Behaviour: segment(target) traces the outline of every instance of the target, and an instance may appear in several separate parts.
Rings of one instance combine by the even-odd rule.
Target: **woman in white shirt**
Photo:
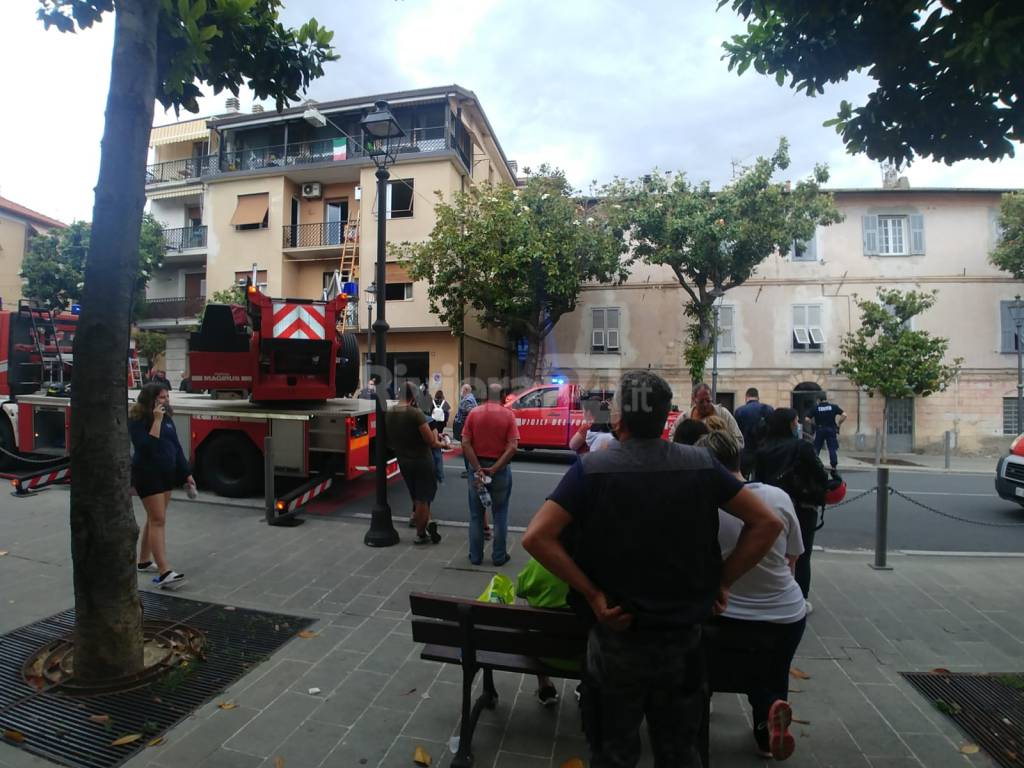
[[[715,669],[715,652],[720,649],[730,665],[738,658],[749,659],[750,666],[741,670],[732,669],[729,675],[750,682],[746,692],[753,712],[754,735],[759,755],[780,760],[788,758],[796,747],[788,728],[792,717],[788,702],[789,668],[806,626],[806,603],[794,576],[795,562],[803,552],[799,522],[789,496],[779,488],[754,482],[745,484],[783,520],[784,528],[771,549],[758,564],[734,583],[730,590],[726,608],[716,621],[717,635],[709,655],[709,669]],[[740,480],[740,447],[727,432],[713,432],[699,439],[697,445],[707,447],[722,464]],[[739,519],[719,511],[719,543],[723,559],[734,550],[743,525]],[[740,651],[734,655],[729,654],[730,647]]]

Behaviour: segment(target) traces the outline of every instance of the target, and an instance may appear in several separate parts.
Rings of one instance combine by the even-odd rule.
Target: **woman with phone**
[[[190,498],[195,495],[195,482],[179,441],[171,416],[168,388],[159,383],[148,383],[142,389],[130,413],[129,431],[134,449],[132,460],[132,484],[145,509],[147,519],[142,531],[138,571],[156,573],[153,583],[163,589],[173,589],[185,581],[184,574],[174,571],[167,562],[165,536],[166,514],[172,489],[186,482]]]

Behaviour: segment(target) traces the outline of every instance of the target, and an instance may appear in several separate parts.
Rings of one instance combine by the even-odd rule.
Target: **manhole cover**
[[[313,619],[251,610],[184,599],[161,593],[141,592],[140,597],[151,637],[172,627],[189,627],[188,635],[175,632],[161,640],[150,642],[150,677],[130,681],[130,689],[118,693],[76,690],[77,695],[66,695],[74,684],[61,676],[73,660],[67,652],[66,639],[74,629],[75,613],[72,609],[0,636],[0,739],[49,760],[77,768],[107,768],[121,764],[239,678],[312,623]],[[202,652],[183,665],[188,645],[203,639]],[[160,660],[172,662],[169,670],[160,670]]]
[[[969,674],[951,673],[945,670],[936,670],[929,673],[901,673],[905,679],[930,701],[934,707],[948,716],[975,742],[986,750],[996,763],[1005,768],[1024,768],[1024,674]]]

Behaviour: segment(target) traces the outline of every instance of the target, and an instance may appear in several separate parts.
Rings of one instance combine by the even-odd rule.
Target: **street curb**
[[[881,465],[893,472],[902,472],[932,474],[945,474],[987,476],[995,476],[995,464],[991,471],[981,470],[953,469],[938,468],[919,466],[885,465]],[[879,469],[875,464],[862,463],[857,465],[839,465],[839,471],[870,471]]]

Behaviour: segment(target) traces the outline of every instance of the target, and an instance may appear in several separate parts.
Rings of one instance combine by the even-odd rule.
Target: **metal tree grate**
[[[61,695],[55,692],[39,692],[22,679],[22,665],[39,647],[67,635],[74,629],[74,608],[0,636],[0,727],[4,741],[50,760],[76,768],[104,768],[120,765],[172,726],[220,692],[314,621],[308,618],[224,606],[142,591],[140,595],[146,619],[180,622],[202,631],[206,637],[206,660],[195,662],[186,674],[173,671],[149,686],[126,692],[89,697]],[[111,746],[116,739],[139,733],[142,737],[126,745]],[[108,723],[89,720],[104,715],[110,718]]]
[[[962,674],[937,670],[930,673],[901,673],[903,677],[937,708],[953,720],[970,738],[987,751],[994,761],[1005,768],[1024,768],[1024,674],[995,675]]]

